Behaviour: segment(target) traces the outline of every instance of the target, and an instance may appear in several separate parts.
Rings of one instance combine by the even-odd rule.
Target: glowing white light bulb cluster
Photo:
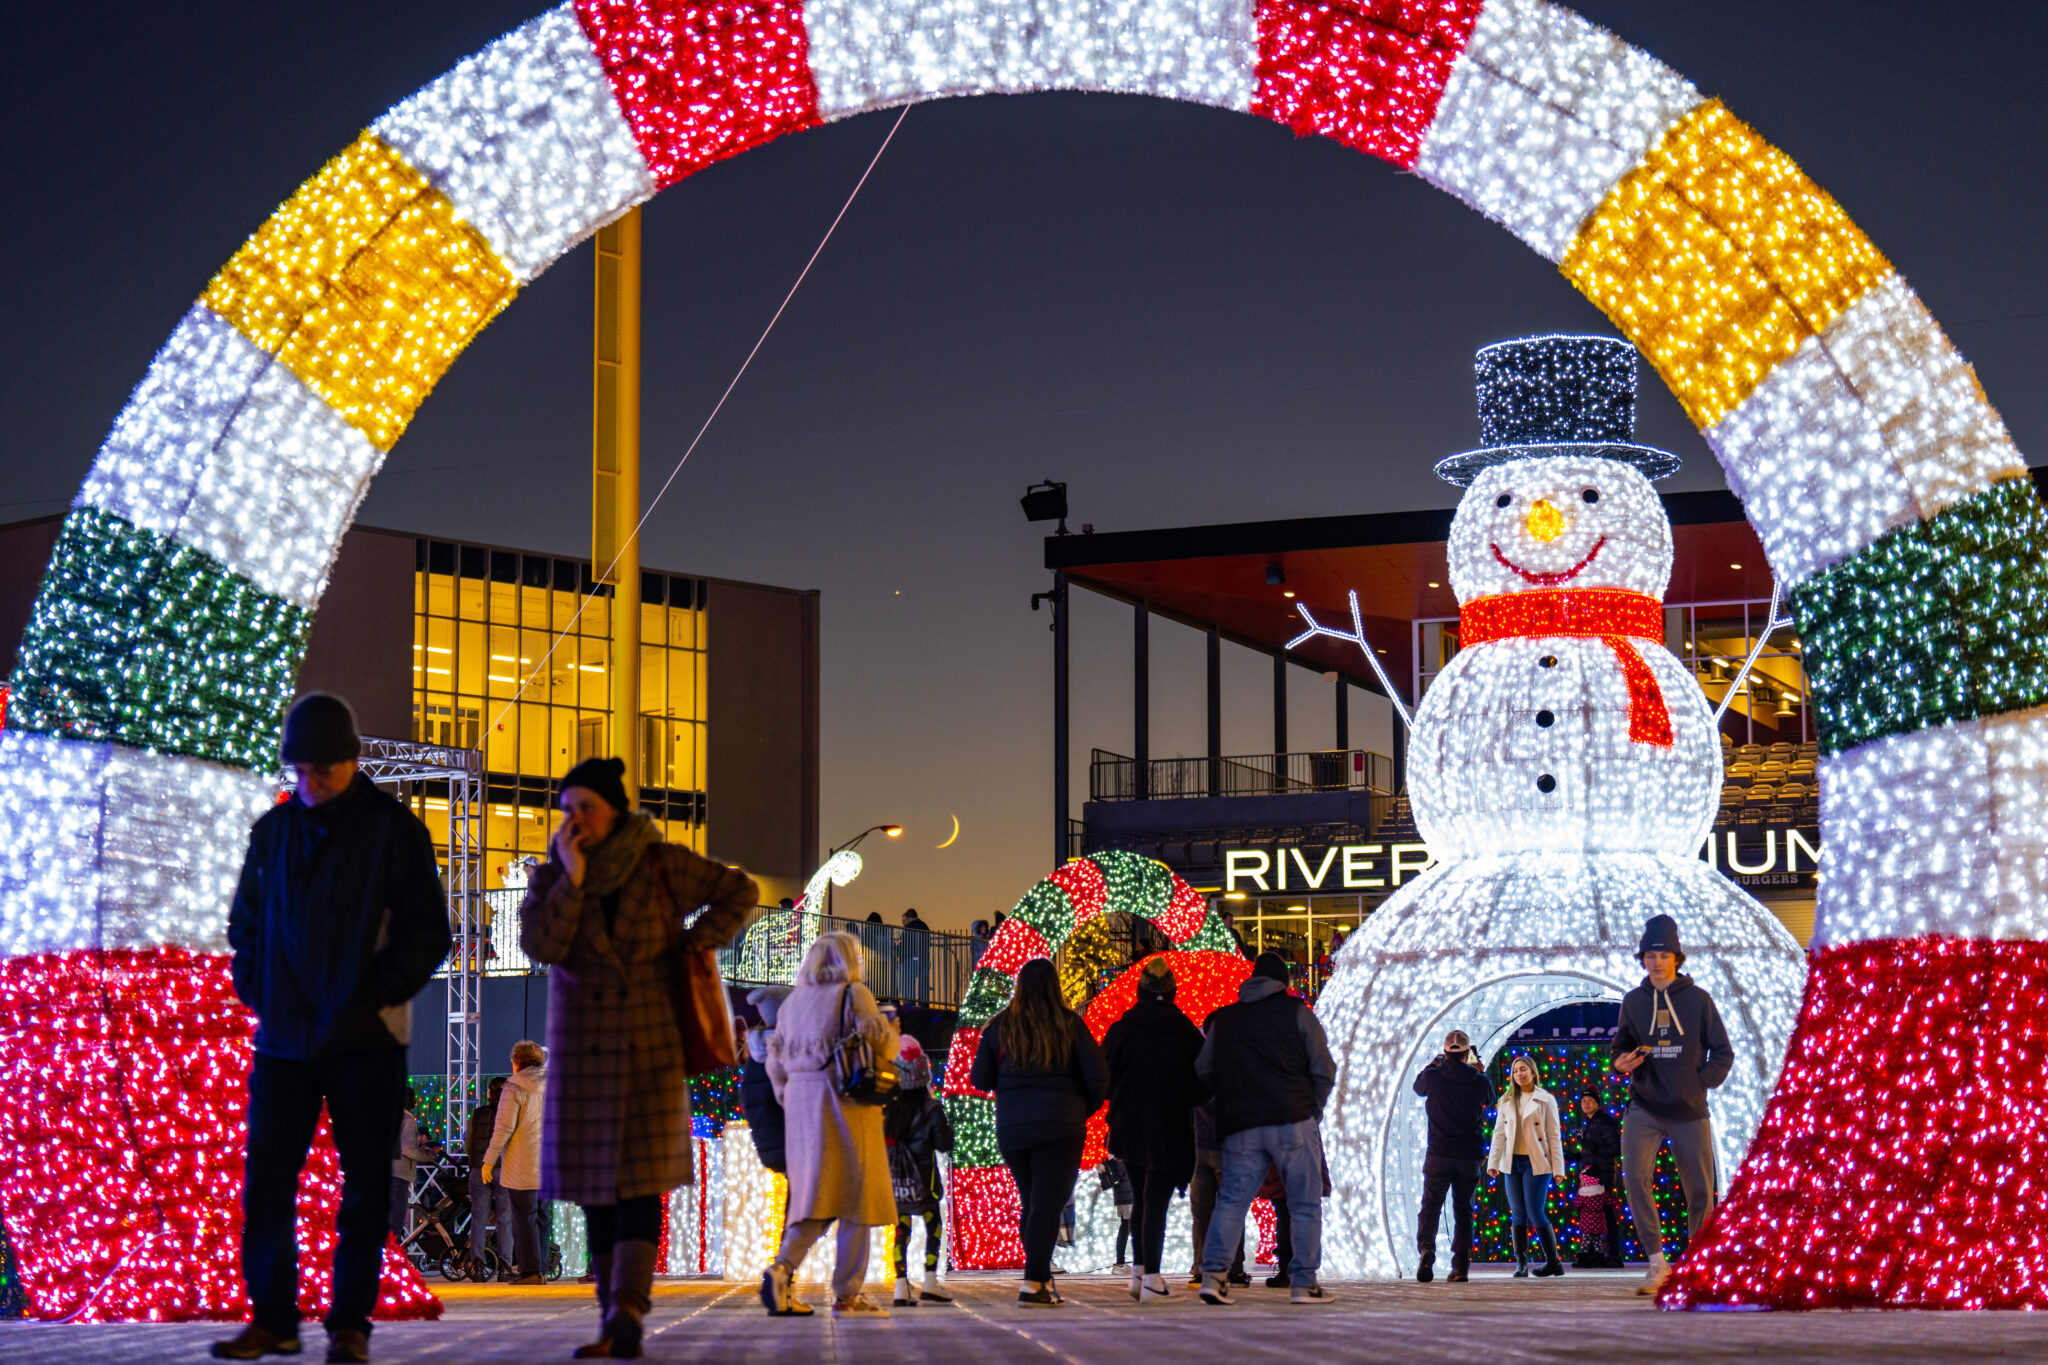
[[[1716,1152],[1723,1172],[1736,1170],[1775,1082],[1796,1014],[1806,967],[1795,941],[1768,910],[1697,859],[1628,852],[1524,854],[1472,856],[1439,864],[1389,899],[1348,940],[1317,1006],[1340,1071],[1323,1126],[1334,1194],[1324,1216],[1324,1273],[1331,1277],[1385,1278],[1410,1272],[1427,1124],[1408,1084],[1451,1028],[1464,1028],[1488,1060],[1523,1025],[1550,1009],[1578,1001],[1617,999],[1642,978],[1632,954],[1644,921],[1655,913],[1675,913],[1689,957],[1685,969],[1716,1001],[1738,1055],[1734,1071],[1713,1096]]]
[[[692,1183],[670,1191],[668,1198],[669,1232],[665,1273],[672,1275],[720,1274],[725,1266],[725,1204],[729,1183],[726,1176],[727,1142],[723,1139],[691,1138],[694,1167]],[[746,1128],[741,1124],[740,1132],[751,1155]]]
[[[1795,583],[1869,545],[1887,530],[1918,521],[2023,469],[2024,462],[1966,364],[1910,289],[1894,274],[1870,290],[1827,328],[1777,365],[1750,396],[1705,433],[1737,495],[1757,511],[1754,520],[1775,574]]]
[[[177,947],[223,953],[228,908],[251,824],[276,798],[269,781],[261,776],[197,760],[155,755],[110,744],[74,742],[15,731],[0,731],[0,809],[8,813],[8,835],[0,847],[0,957],[72,950]]]
[[[1819,782],[1830,816],[1826,829],[1827,856],[1819,873],[1814,949],[1869,938],[1935,935],[2013,939],[2048,939],[2048,707],[1875,740],[1822,761]]]
[[[804,9],[811,69],[817,83],[820,116],[830,120],[919,98],[1054,89],[1137,92],[1247,112],[1252,107],[1258,26],[1250,0],[970,0],[935,5],[926,0],[809,0]]]
[[[612,93],[610,81],[571,4],[565,2],[488,46],[384,115],[371,128],[446,194],[458,216],[480,232],[519,282],[526,284],[583,237],[656,192],[654,180]]]
[[[303,382],[202,305],[194,305],[175,329],[115,424],[76,500],[207,552],[261,589],[301,607],[317,603],[337,546],[384,454]]]
[[[1541,0],[1487,0],[1468,46],[1456,64],[1414,166],[1417,174],[1496,220],[1553,263],[1561,260],[1580,225],[1664,131],[1702,100],[1697,90],[1676,72],[1570,11]]]

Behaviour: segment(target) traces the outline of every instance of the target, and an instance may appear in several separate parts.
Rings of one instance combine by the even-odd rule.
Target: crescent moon
[[[935,849],[944,849],[952,845],[959,836],[961,827],[957,815],[952,815],[953,830],[948,839],[935,847]]]

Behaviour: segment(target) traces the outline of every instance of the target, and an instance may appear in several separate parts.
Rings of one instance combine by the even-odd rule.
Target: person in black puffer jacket
[[[792,989],[784,984],[758,987],[745,998],[762,1016],[762,1027],[748,1030],[746,1052],[742,1059],[741,1092],[742,1107],[758,1157],[766,1169],[779,1174],[786,1173],[784,1112],[775,1097],[766,1066],[768,1043],[774,1031],[779,1006]]]
[[[969,1073],[972,1088],[995,1096],[997,1145],[1018,1186],[1021,1232],[1026,1262],[1020,1305],[1057,1306],[1063,1302],[1052,1284],[1051,1260],[1062,1210],[1072,1194],[1089,1118],[1107,1095],[1109,1077],[1100,1048],[1079,1015],[1065,1004],[1053,964],[1041,957],[1020,967],[1011,1003],[985,1026]]]

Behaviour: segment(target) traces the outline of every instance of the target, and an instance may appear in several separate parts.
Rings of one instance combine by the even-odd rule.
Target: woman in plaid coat
[[[683,1049],[673,991],[678,949],[723,946],[739,935],[755,914],[758,890],[746,874],[664,841],[653,819],[631,812],[619,759],[591,759],[577,765],[561,780],[560,804],[565,817],[551,844],[551,859],[534,874],[521,907],[521,947],[533,961],[550,964],[547,1045],[552,1064],[542,1121],[542,1196],[583,1205],[603,1327],[599,1340],[576,1351],[578,1357],[637,1357],[650,1299],[663,1200],[669,1190],[692,1182],[691,1127]],[[709,907],[686,929],[683,919],[700,905]]]

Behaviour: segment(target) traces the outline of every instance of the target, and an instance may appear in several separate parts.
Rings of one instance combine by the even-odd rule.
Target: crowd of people
[[[439,1155],[420,1138],[405,1077],[411,1002],[452,946],[431,841],[416,815],[362,777],[353,715],[340,699],[310,693],[287,716],[281,751],[298,791],[256,822],[229,918],[233,986],[258,1020],[249,1089],[242,1260],[253,1320],[212,1354],[234,1360],[300,1351],[296,1192],[323,1106],[343,1168],[327,1359],[366,1362],[385,1237],[402,1217],[414,1163]],[[665,1197],[693,1180],[688,1077],[703,1045],[684,1006],[690,972],[711,970],[706,950],[732,943],[756,914],[758,887],[742,872],[672,843],[629,800],[619,759],[588,759],[560,779],[561,822],[520,906],[521,948],[549,969],[548,1047],[518,1043],[511,1075],[470,1118],[472,1258],[481,1259],[489,1226],[508,1231],[519,1282],[543,1275],[540,1201],[581,1205],[600,1322],[579,1359],[640,1355]],[[1176,1005],[1177,978],[1160,957],[1143,966],[1135,1001],[1098,1044],[1043,958],[1025,963],[967,1063],[970,1087],[994,1098],[996,1144],[1018,1190],[1024,1307],[1061,1306],[1052,1253],[1074,1193],[1089,1118],[1107,1102],[1109,1181],[1129,1238],[1131,1299],[1165,1299],[1166,1215],[1176,1192],[1188,1192],[1195,1225],[1191,1283],[1205,1303],[1227,1306],[1242,1285],[1247,1211],[1263,1195],[1277,1210],[1280,1265],[1268,1283],[1304,1306],[1334,1301],[1320,1281],[1323,1202],[1331,1191],[1319,1124],[1337,1079],[1328,1041],[1279,954],[1260,953],[1237,996],[1197,1028]],[[871,1228],[894,1225],[893,1308],[950,1303],[938,1274],[944,1203],[937,1160],[955,1141],[922,1047],[865,985],[861,941],[839,930],[813,941],[792,984],[749,996],[762,1022],[741,1037],[742,1099],[762,1164],[785,1175],[788,1198],[780,1247],[760,1280],[769,1313],[809,1314],[793,1288],[810,1249],[834,1231],[833,1316],[886,1317],[864,1294]],[[1639,1292],[1654,1293],[1668,1272],[1650,1178],[1659,1147],[1673,1150],[1694,1235],[1713,1206],[1716,1179],[1707,1091],[1724,1081],[1734,1058],[1712,999],[1686,976],[1676,923],[1662,914],[1648,921],[1637,953],[1646,977],[1624,1000],[1611,1056],[1632,1097],[1618,1126],[1591,1092],[1580,1095],[1580,1265],[1618,1260],[1616,1174],[1652,1266]],[[1455,1226],[1449,1281],[1468,1278],[1479,1170],[1502,1179],[1510,1204],[1518,1277],[1564,1274],[1548,1188],[1568,1170],[1561,1113],[1531,1057],[1517,1057],[1497,1098],[1466,1035],[1454,1031],[1414,1082],[1429,1121],[1416,1279],[1433,1280],[1437,1223],[1449,1195]],[[917,1222],[925,1224],[922,1279],[912,1280],[908,1256]]]

